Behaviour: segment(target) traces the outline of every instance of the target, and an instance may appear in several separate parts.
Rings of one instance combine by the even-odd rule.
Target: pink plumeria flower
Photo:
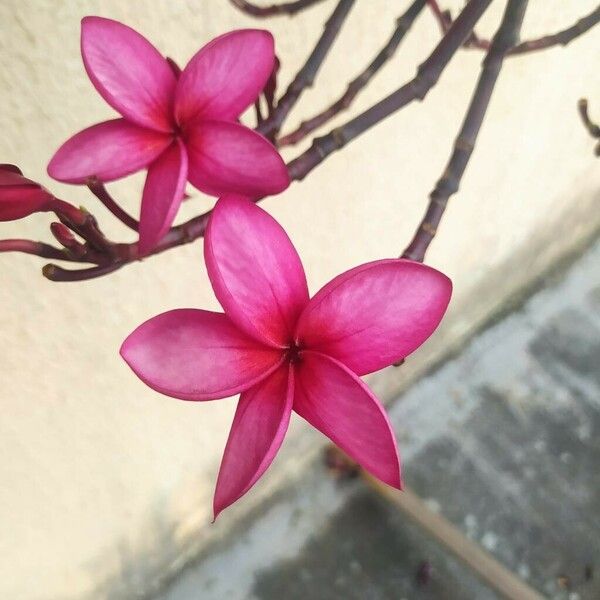
[[[238,30],[220,36],[201,49],[189,62],[178,78],[168,62],[148,40],[124,24],[100,17],[85,17],[82,22],[81,51],[87,73],[98,93],[124,117],[97,124],[78,133],[61,146],[49,163],[48,174],[57,180],[75,184],[85,183],[92,175],[104,182],[115,180],[148,167],[148,173],[143,193],[140,221],[140,252],[145,255],[156,245],[172,224],[184,194],[186,181],[207,194],[217,196],[227,193],[238,193],[253,197],[279,193],[289,185],[289,176],[283,161],[271,143],[254,131],[238,123],[238,118],[259,96],[274,68],[274,42],[270,33],[260,30]]]
[[[40,211],[50,210],[53,199],[52,195],[39,184],[23,176],[20,170],[13,165],[5,164],[0,164],[0,221],[10,221],[20,219]]]
[[[120,353],[133,370],[150,387],[171,397],[196,401],[216,399],[241,393],[219,472],[214,500],[215,517],[249,490],[270,465],[283,440],[293,410],[329,438],[371,474],[390,485],[401,489],[400,465],[394,433],[381,403],[359,377],[399,361],[419,347],[436,329],[449,303],[452,285],[447,276],[423,264],[400,259],[380,260],[362,265],[337,276],[310,300],[305,275],[299,256],[284,230],[271,216],[246,198],[230,196],[218,200],[206,233],[204,251],[210,282],[225,314],[195,309],[183,309],[166,312],[143,323],[125,340]]]

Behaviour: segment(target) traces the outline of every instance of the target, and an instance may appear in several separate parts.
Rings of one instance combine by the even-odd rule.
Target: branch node
[[[421,229],[431,236],[433,237],[435,236],[437,232],[437,228],[432,225],[432,224],[428,222],[424,222],[421,226]]]
[[[347,142],[344,131],[342,127],[339,127],[332,130],[331,135],[335,145],[335,149],[341,149]]]

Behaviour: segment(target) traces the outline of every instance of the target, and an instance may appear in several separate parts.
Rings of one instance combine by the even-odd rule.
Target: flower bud
[[[0,221],[11,221],[25,217],[35,212],[43,211],[48,209],[53,196],[39,184],[24,177],[18,168],[12,165],[0,164]]]

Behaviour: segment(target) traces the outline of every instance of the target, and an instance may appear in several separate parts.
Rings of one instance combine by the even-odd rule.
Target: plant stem
[[[425,96],[427,92],[437,81],[441,73],[473,28],[492,0],[470,0],[448,32],[435,48],[430,56],[419,68],[415,78],[392,94],[340,128],[334,130],[324,137],[315,139],[311,148],[288,164],[288,170],[293,180],[301,180],[330,154],[411,101]],[[211,213],[207,212],[171,229],[150,254],[156,254],[177,246],[188,243],[204,235]],[[112,245],[111,251],[116,268],[140,258],[137,243]],[[55,277],[56,273],[52,272],[52,279],[56,281],[77,281],[77,271],[69,271],[68,280],[62,270],[58,270],[59,278]],[[102,270],[85,269],[81,272],[82,278],[87,279],[105,274]]]
[[[75,261],[76,259],[70,257],[67,252],[46,243],[23,239],[6,239],[0,241],[0,253],[7,252],[17,252],[29,254],[49,259],[58,260]]]
[[[493,0],[470,0],[461,13],[427,59],[419,66],[416,77],[376,104],[350,121],[322,137],[315,138],[311,147],[287,166],[293,180],[301,180],[333,152],[338,150],[375,125],[416,99],[423,100],[428,92],[437,82],[444,69]]]
[[[306,62],[297,74],[282,97],[278,101],[276,107],[266,120],[260,124],[256,130],[272,140],[277,134],[291,110],[296,104],[304,90],[311,87],[320,68],[338,35],[345,20],[354,4],[355,0],[339,0],[331,16],[325,24],[322,34]]]
[[[573,25],[559,32],[541,37],[536,39],[523,42],[517,45],[508,52],[508,56],[546,49],[558,45],[565,46],[578,37],[588,31],[593,27],[600,22],[600,5],[589,14],[580,19]]]
[[[115,217],[129,228],[136,232],[139,230],[139,222],[122,209],[109,193],[103,183],[96,178],[90,178],[87,183],[87,186],[90,190]]]
[[[122,267],[124,263],[112,263],[106,265],[96,266],[84,269],[71,270],[63,268],[57,265],[51,264],[44,265],[42,272],[43,276],[52,281],[57,282],[73,282],[93,279],[115,271]]]
[[[426,0],[414,0],[404,14],[398,18],[395,30],[385,45],[375,57],[365,70],[348,85],[346,91],[338,100],[325,110],[311,118],[302,122],[296,130],[276,140],[278,146],[292,145],[297,143],[313,131],[350,106],[354,99],[366,86],[383,65],[392,57],[419,14],[426,4]]]
[[[344,125],[333,130],[323,137],[315,138],[311,147],[287,165],[292,180],[300,181],[332,153],[412,101],[423,98],[435,84],[451,58],[472,34],[472,30],[492,0],[470,0],[426,61],[422,63],[413,79],[390,95]],[[73,218],[78,218],[78,226],[73,227],[67,220],[63,222],[86,240],[86,256],[78,262],[94,262],[99,266],[77,271],[70,271],[51,265],[46,267],[44,274],[55,281],[76,281],[104,275],[140,258],[136,242],[129,244],[115,244],[105,239],[92,217],[66,204]],[[151,254],[157,254],[178,246],[192,242],[204,235],[211,213],[209,211],[170,229]],[[588,30],[598,21],[600,8],[595,11],[564,32],[540,39],[546,40],[553,39],[553,43],[566,43]],[[454,150],[461,155],[454,160],[460,171],[459,180],[465,168],[472,149],[459,142]],[[420,233],[426,246],[431,242],[426,231]],[[56,259],[75,260],[62,254],[51,257]],[[505,50],[501,58],[516,52],[516,50]],[[441,218],[442,213],[433,215],[433,220]],[[427,216],[423,221],[425,228],[430,220]],[[493,74],[493,63],[487,69]],[[515,49],[523,48],[525,44],[518,44]],[[438,207],[443,208],[439,203],[432,203]],[[535,43],[536,49],[540,49],[539,43]],[[320,62],[313,67],[318,70]],[[448,197],[454,192],[450,189]],[[533,44],[527,41],[528,47]]]
[[[270,17],[270,16],[286,14],[291,16],[305,9],[324,0],[297,0],[289,2],[284,2],[280,4],[275,4],[265,7],[259,7],[248,1],[244,0],[230,0],[230,2],[242,11],[249,15],[256,17]]]
[[[587,99],[583,98],[578,101],[578,108],[581,119],[585,127],[589,133],[593,138],[600,139],[600,126],[593,121],[589,115],[588,108],[588,103]],[[600,156],[600,141],[596,145],[594,152],[596,156]]]
[[[600,5],[589,14],[580,19],[573,25],[561,31],[535,39],[522,42],[507,52],[507,56],[512,56],[545,49],[558,45],[566,45],[596,25],[600,20]],[[428,4],[436,18],[443,33],[447,30],[452,21],[448,11],[442,11],[439,6],[437,0],[428,0]],[[489,41],[480,38],[474,33],[465,46],[485,50],[489,49]]]
[[[434,237],[451,195],[457,192],[462,178],[472,153],[505,57],[510,50],[517,42],[528,0],[509,0],[501,25],[483,62],[482,70],[459,133],[454,144],[454,149],[444,173],[431,193],[428,208],[411,242],[401,257],[422,262],[429,246]]]

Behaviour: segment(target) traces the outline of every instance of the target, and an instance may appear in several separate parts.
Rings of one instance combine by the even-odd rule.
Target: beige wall
[[[182,555],[227,529],[236,517],[303,461],[320,438],[296,421],[282,457],[247,500],[210,526],[211,494],[235,402],[185,403],[162,397],[143,386],[120,360],[116,351],[125,335],[144,319],[170,308],[189,306],[217,308],[203,266],[201,244],[196,243],[85,284],[53,284],[40,277],[41,262],[26,256],[0,256],[0,404],[0,597],[18,600],[132,597],[128,589],[146,589],[165,566],[175,570]],[[581,243],[599,225],[600,175],[592,143],[578,121],[575,108],[578,97],[589,95],[593,111],[600,115],[600,47],[597,30],[566,48],[510,60],[502,75],[481,138],[459,194],[453,199],[428,261],[454,278],[455,296],[446,326],[406,367],[376,378],[376,387],[386,395],[407,382],[431,360],[453,347],[511,294],[558,257]],[[305,261],[312,291],[343,270],[367,260],[398,255],[408,241],[424,207],[428,191],[443,168],[482,57],[477,52],[464,52],[454,61],[424,104],[411,106],[330,159],[302,183],[264,204],[286,227]],[[147,35],[161,50],[183,63],[203,43],[227,29],[256,24],[221,0],[4,0],[0,5],[0,161],[20,164],[27,175],[50,184],[44,168],[54,148],[73,132],[112,114],[85,77],[78,50],[79,18],[90,13],[121,19]],[[290,123],[331,101],[390,33],[397,13],[407,2],[359,0],[315,88],[306,94]],[[400,52],[356,104],[363,108],[407,79],[438,38],[438,29],[425,14]],[[286,82],[315,39],[333,2],[326,2],[295,19],[281,18],[264,23],[275,33]],[[529,36],[557,29],[594,7],[596,0],[532,0],[524,31]],[[51,183],[53,190],[92,209],[112,236],[131,239],[83,190]],[[0,224],[0,237],[47,238],[48,218],[37,216],[18,223]],[[136,211],[142,179],[135,177],[113,186],[116,196]],[[495,1],[482,30],[490,33],[504,3]],[[197,196],[184,207],[188,215],[209,206],[211,200]]]

